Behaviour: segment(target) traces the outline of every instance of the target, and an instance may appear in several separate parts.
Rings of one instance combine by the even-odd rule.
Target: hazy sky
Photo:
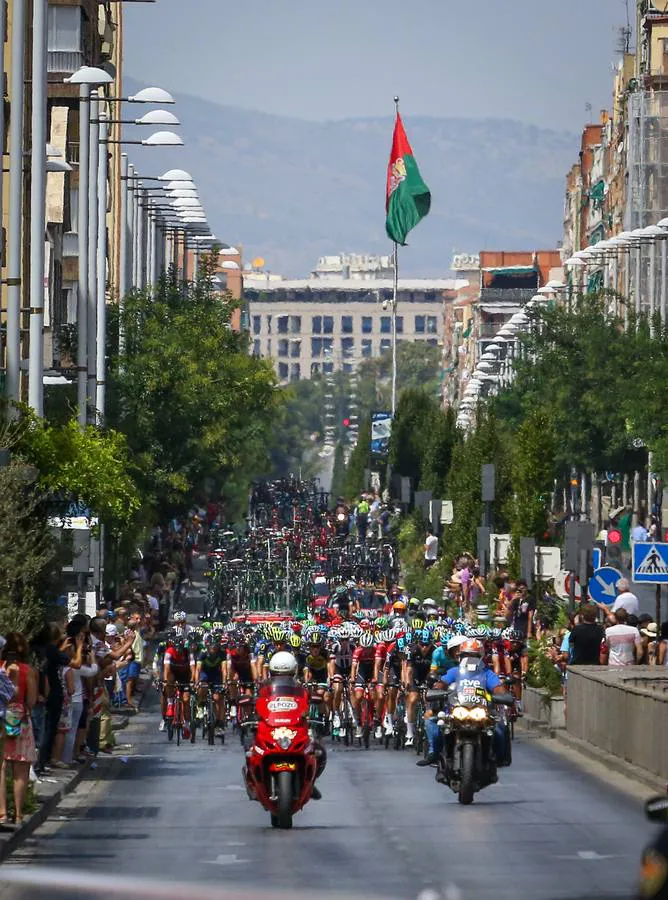
[[[578,130],[588,118],[584,103],[591,102],[595,114],[611,100],[611,65],[616,58],[617,28],[626,22],[626,0],[329,0],[158,0],[154,3],[125,3],[125,71],[139,80],[223,103],[314,120],[391,114],[393,94],[399,93],[406,116],[418,115],[514,118],[539,125]]]

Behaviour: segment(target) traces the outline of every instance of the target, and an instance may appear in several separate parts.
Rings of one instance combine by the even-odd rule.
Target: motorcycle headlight
[[[487,712],[485,708],[481,707],[475,707],[469,711],[471,719],[479,722],[484,721],[487,717]]]
[[[452,713],[453,718],[460,720],[465,720],[469,718],[470,711],[465,707],[459,706],[453,708]]]
[[[345,515],[341,513],[337,515],[337,519],[340,523],[341,522],[345,520]]]

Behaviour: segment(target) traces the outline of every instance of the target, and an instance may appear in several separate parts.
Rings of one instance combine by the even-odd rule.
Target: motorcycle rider
[[[269,679],[260,690],[260,696],[272,693],[272,687],[277,686],[289,688],[292,695],[302,692],[308,702],[308,693],[297,679],[298,667],[298,661],[292,653],[286,650],[281,650],[272,656],[268,664]],[[326,751],[319,741],[312,741],[313,752],[317,759],[317,771],[316,778],[320,777],[326,765]],[[314,800],[320,800],[322,795],[318,787],[314,784],[311,795]],[[251,742],[245,749],[250,750],[253,738],[251,737]]]
[[[458,654],[460,663],[458,667],[452,668],[439,678],[434,689],[445,689],[456,684],[466,660],[479,661],[481,665],[476,670],[475,677],[481,687],[491,694],[506,694],[507,690],[493,670],[487,667],[484,662],[484,644],[478,639],[467,639],[460,645]],[[442,744],[442,734],[435,717],[425,717],[425,728],[427,735],[429,752],[425,758],[417,761],[416,765],[420,767],[432,765],[437,761]],[[496,759],[502,759],[504,742],[505,738],[502,723],[497,723],[493,742]]]

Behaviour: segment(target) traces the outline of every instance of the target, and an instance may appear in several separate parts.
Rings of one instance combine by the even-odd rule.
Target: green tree
[[[456,419],[454,409],[450,408],[446,410],[438,409],[434,411],[427,437],[427,442],[422,466],[421,487],[425,490],[431,491],[433,496],[437,498],[445,497],[448,474],[452,463],[452,457],[457,440]]]
[[[122,315],[126,349],[121,361],[118,357],[118,310],[110,309],[108,423],[126,435],[136,478],[145,500],[161,518],[206,494],[211,484],[216,495],[228,483],[236,496],[246,490],[253,473],[267,466],[269,438],[281,400],[270,364],[248,354],[248,336],[234,332],[229,322],[236,303],[227,295],[213,294],[204,263],[204,276],[185,290],[167,276],[153,290],[134,293],[126,297]]]
[[[342,442],[337,442],[335,449],[333,463],[333,471],[330,491],[330,495],[334,500],[339,496],[344,496],[346,471],[345,460],[345,452]]]
[[[360,494],[363,489],[369,486],[365,484],[365,472],[369,467],[370,463],[371,437],[371,423],[368,417],[362,424],[359,430],[357,442],[350,455],[343,482],[345,495],[352,499]]]
[[[439,348],[422,341],[399,341],[397,348],[397,382],[400,393],[405,390],[421,390],[433,398],[438,397],[440,386],[439,376],[441,363],[441,356]],[[358,397],[361,414],[365,416],[377,409],[391,409],[391,387],[392,355],[391,350],[386,350],[379,357],[363,361],[358,370]]]
[[[401,476],[411,478],[414,490],[420,489],[421,478],[431,433],[431,427],[440,410],[438,401],[420,389],[408,389],[401,392],[392,426],[389,450],[389,461],[393,472]]]
[[[15,630],[31,635],[43,624],[47,594],[57,582],[55,563],[57,556],[55,543],[49,529],[42,503],[43,498],[36,489],[34,481],[35,470],[20,461],[15,461],[0,469],[0,633]]]

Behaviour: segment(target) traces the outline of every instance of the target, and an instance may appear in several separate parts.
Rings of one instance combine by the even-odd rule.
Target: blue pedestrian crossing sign
[[[635,583],[642,583],[663,584],[668,582],[668,543],[658,542],[637,542],[632,545],[632,578]]]
[[[594,547],[592,550],[591,563],[592,561],[592,568],[595,570],[601,568],[602,560],[602,551],[600,547]]]
[[[590,598],[596,602],[611,605],[614,601],[617,595],[616,588],[616,584],[623,576],[621,572],[614,567],[606,567],[597,568],[588,583],[588,593]]]

